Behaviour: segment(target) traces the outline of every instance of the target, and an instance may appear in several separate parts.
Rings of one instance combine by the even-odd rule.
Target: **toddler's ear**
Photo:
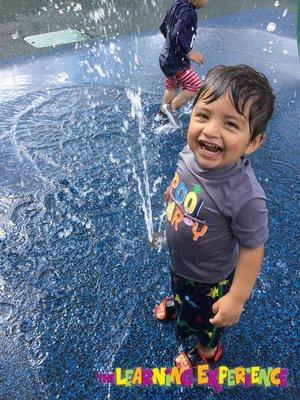
[[[258,135],[248,144],[247,150],[246,148],[245,154],[249,155],[250,154],[257,150],[264,142],[266,138],[266,134],[264,133],[262,133]]]

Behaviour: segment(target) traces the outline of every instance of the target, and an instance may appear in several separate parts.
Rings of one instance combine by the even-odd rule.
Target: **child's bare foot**
[[[174,360],[174,364],[179,368],[186,369],[190,369],[196,366],[204,363],[208,363],[212,362],[217,361],[221,358],[222,354],[222,348],[220,343],[214,348],[207,348],[203,346],[199,343],[196,347],[186,352],[181,352]]]
[[[174,363],[178,368],[183,369],[191,369],[192,367],[192,365],[188,356],[184,353],[179,353],[179,355],[175,358]]]
[[[161,302],[160,304],[156,305],[153,311],[154,316],[159,320],[162,321],[170,321],[175,318],[176,311],[174,299],[173,297],[165,297]]]
[[[162,302],[156,307],[155,312],[155,317],[159,320],[164,320],[165,318],[165,307],[163,303]]]

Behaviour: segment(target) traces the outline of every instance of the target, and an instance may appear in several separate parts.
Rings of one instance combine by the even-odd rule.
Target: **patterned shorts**
[[[234,270],[228,278],[214,284],[200,283],[189,279],[183,278],[177,275],[172,270],[172,287],[176,308],[176,335],[177,339],[182,340],[186,339],[190,336],[197,336],[200,343],[206,347],[213,348],[217,345],[225,328],[219,328],[209,323],[209,319],[213,318],[212,305],[223,296],[228,293],[232,283]]]
[[[178,72],[175,76],[170,78],[166,77],[164,81],[165,87],[168,90],[180,88],[181,89],[187,90],[191,92],[198,92],[202,84],[201,79],[197,73],[190,67],[186,69]]]

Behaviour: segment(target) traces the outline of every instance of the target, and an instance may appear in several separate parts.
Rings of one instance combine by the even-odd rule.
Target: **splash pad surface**
[[[122,399],[215,398],[214,392],[207,388],[183,389],[179,387],[123,388],[101,385],[95,379],[95,372],[122,368],[171,366],[173,356],[179,351],[171,325],[158,324],[152,317],[152,309],[156,300],[169,293],[169,258],[162,239],[162,194],[173,174],[178,152],[184,147],[189,108],[183,109],[184,130],[175,132],[171,127],[157,128],[152,119],[161,101],[161,73],[156,62],[163,38],[156,33],[146,32],[138,36],[124,36],[104,43],[90,42],[77,48],[57,49],[37,59],[24,58],[3,64],[0,74],[0,171],[1,181],[0,204],[0,281],[1,399]],[[224,391],[218,398],[231,399],[233,394],[243,399],[296,398],[296,352],[291,350],[296,336],[296,322],[294,273],[297,264],[296,227],[294,219],[296,182],[294,149],[296,145],[296,126],[291,126],[298,114],[297,84],[299,80],[297,50],[294,34],[295,19],[266,9],[206,20],[201,24],[195,46],[206,55],[206,64],[200,72],[204,75],[212,65],[245,63],[253,66],[266,74],[274,88],[277,99],[277,109],[269,128],[270,134],[266,145],[250,159],[269,200],[270,236],[264,266],[252,297],[238,326],[229,330],[224,338],[225,354],[221,364],[229,366],[278,366],[288,368],[290,387],[283,389],[254,387],[250,389],[237,387]],[[155,245],[149,245],[143,207],[148,208],[144,180],[149,182]],[[267,29],[269,23],[275,21],[276,28],[273,32]],[[134,106],[135,99],[141,101],[142,111]]]

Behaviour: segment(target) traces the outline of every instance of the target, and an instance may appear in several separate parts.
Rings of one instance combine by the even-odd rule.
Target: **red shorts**
[[[164,83],[167,90],[175,89],[178,88],[190,91],[191,92],[198,92],[202,84],[201,79],[197,73],[190,67],[186,69],[178,72],[177,72],[175,76],[171,78],[165,77]]]

